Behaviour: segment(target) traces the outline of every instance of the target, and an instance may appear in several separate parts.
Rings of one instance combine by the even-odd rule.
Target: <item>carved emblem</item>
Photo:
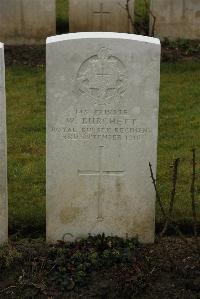
[[[76,81],[76,89],[80,95],[84,95],[88,96],[93,99],[99,104],[105,104],[109,103],[109,100],[120,98],[123,96],[127,87],[128,77],[126,69],[123,63],[117,57],[113,56],[110,50],[106,48],[101,48],[96,55],[91,57],[82,63],[78,71]]]

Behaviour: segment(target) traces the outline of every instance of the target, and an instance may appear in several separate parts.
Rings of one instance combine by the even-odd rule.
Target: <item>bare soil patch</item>
[[[72,245],[61,242],[55,245],[47,245],[43,242],[24,241],[13,243],[9,245],[9,250],[5,248],[4,253],[0,250],[0,298],[112,298],[167,299],[171,298],[192,299],[196,299],[200,298],[200,255],[192,238],[187,238],[188,244],[175,237],[167,237],[156,240],[155,244],[147,245],[138,244],[134,240],[125,242],[117,238],[107,238],[100,236],[98,238],[90,239],[70,244]]]

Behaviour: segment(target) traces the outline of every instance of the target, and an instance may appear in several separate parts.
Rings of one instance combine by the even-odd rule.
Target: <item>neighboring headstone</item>
[[[154,225],[155,195],[149,170],[150,161],[156,174],[158,121],[159,88],[160,66],[160,44],[158,39],[128,34],[110,33],[78,33],[60,36],[51,37],[47,39],[47,241],[55,241],[59,239],[72,240],[78,237],[86,237],[89,233],[93,235],[101,233],[123,237],[131,237],[138,235],[141,242],[154,242]]]
[[[9,45],[20,45],[25,44],[29,45],[34,44],[44,44],[47,37],[56,33],[56,9],[55,0],[0,0],[0,40]]]
[[[193,39],[200,39],[200,0],[152,0],[151,5],[151,9],[153,14],[156,18],[155,27],[155,36],[156,36],[162,39],[167,38],[174,40],[178,38]],[[152,32],[153,18],[151,17],[150,26]]]
[[[89,32],[93,31],[116,32],[125,32],[129,33],[133,32],[133,25],[130,20],[129,15],[134,19],[134,0],[130,0],[128,5],[129,9],[128,12],[126,7],[127,3],[127,0],[70,0],[69,5],[69,28],[70,32]]]
[[[4,47],[2,43],[0,43],[0,244],[2,244],[7,241],[8,235],[8,218],[7,195],[7,151],[6,146],[7,142],[6,141],[6,111],[5,88],[5,78],[4,55]]]

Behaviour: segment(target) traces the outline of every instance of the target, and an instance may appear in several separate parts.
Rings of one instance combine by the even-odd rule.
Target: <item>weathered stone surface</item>
[[[69,22],[70,32],[89,32],[93,31],[116,32],[133,32],[133,26],[130,21],[130,17],[129,19],[126,7],[127,1],[125,0],[70,0],[69,5]],[[132,17],[134,16],[134,0],[129,0],[129,10]]]
[[[166,37],[172,40],[179,38],[194,39],[200,39],[200,0],[151,0],[151,9],[156,18],[155,29],[155,36],[156,36],[162,39]],[[150,25],[151,29],[153,23],[152,19],[151,17]]]
[[[108,235],[117,235],[122,237],[139,235],[139,239],[144,242],[152,242],[154,238],[154,211],[155,207],[153,186],[151,181],[148,162],[151,162],[156,173],[157,149],[157,127],[158,115],[160,63],[160,44],[158,39],[127,34],[111,33],[77,33],[47,38],[47,45],[47,241],[55,241],[63,238],[72,240],[90,234],[104,233]]]
[[[20,45],[25,44],[29,45],[34,44],[40,44],[45,43],[46,38],[51,35],[55,34],[56,30],[56,11],[55,0],[0,0],[0,40],[5,43],[11,45]]]
[[[4,56],[4,48],[2,43],[0,43],[0,244],[1,244],[7,241],[8,235],[8,218],[7,195],[7,154],[6,143],[7,145],[6,138],[6,111],[5,88],[5,79]]]

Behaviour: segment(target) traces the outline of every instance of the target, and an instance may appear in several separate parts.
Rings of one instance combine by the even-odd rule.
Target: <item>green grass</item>
[[[168,63],[163,63],[161,70],[160,112],[159,125],[158,167],[158,180],[161,191],[166,202],[169,197],[170,185],[170,178],[172,171],[170,167],[174,158],[180,158],[181,160],[178,184],[175,211],[176,218],[180,219],[184,217],[188,218],[191,217],[190,190],[192,167],[192,156],[191,149],[195,147],[197,150],[197,160],[198,158],[197,170],[199,175],[200,157],[200,83],[200,63],[195,62],[184,62],[172,64]],[[196,195],[199,203],[200,195],[199,191],[200,185],[199,176],[198,179],[197,193]],[[200,204],[198,207],[198,212],[200,212]]]
[[[13,66],[7,68],[6,76],[7,96],[8,149],[9,200],[9,225],[12,232],[20,232],[27,235],[29,230],[33,233],[44,232],[45,228],[45,73],[43,67],[33,68],[22,66]],[[170,167],[174,158],[179,157],[181,158],[180,170],[174,214],[177,220],[182,220],[191,217],[190,200],[191,160],[191,149],[195,146],[198,150],[198,172],[200,164],[200,83],[200,62],[181,62],[177,63],[163,63],[161,69],[160,113],[159,122],[158,170],[158,178],[159,188],[166,203],[170,190],[171,179],[170,178],[172,170]],[[160,217],[160,212],[157,208],[157,221]],[[198,177],[198,191],[200,188],[200,182]]]
[[[33,227],[35,231],[45,227],[45,149],[45,81],[43,68],[34,68],[19,66],[14,67],[9,67],[6,74],[7,80],[6,84],[7,90],[7,109],[8,141],[8,174],[9,196],[9,217],[10,229],[13,231],[26,231]]]

